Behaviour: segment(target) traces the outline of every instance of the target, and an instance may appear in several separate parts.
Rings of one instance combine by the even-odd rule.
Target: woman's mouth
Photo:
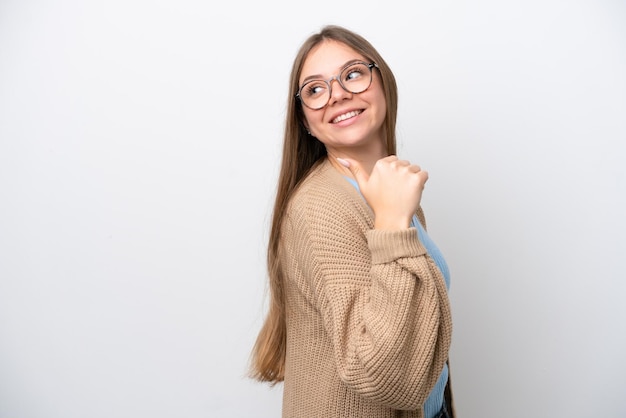
[[[363,110],[354,110],[338,116],[334,118],[331,122],[332,123],[338,123],[345,120],[356,116],[363,112],[361,111]]]

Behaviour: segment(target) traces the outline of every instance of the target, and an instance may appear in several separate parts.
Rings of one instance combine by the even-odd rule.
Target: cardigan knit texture
[[[279,256],[286,306],[287,338],[282,417],[287,418],[424,418],[423,406],[446,364],[451,341],[452,323],[446,285],[441,273],[419,239],[414,227],[396,231],[373,230],[373,213],[359,193],[326,159],[312,169],[293,195],[283,219],[279,251]],[[425,228],[424,215],[420,207],[416,214]]]
[[[433,259],[443,276],[448,290],[450,286],[450,274],[447,264],[443,255],[434,242],[430,237],[418,219],[417,215],[413,215],[410,225],[416,228],[419,241],[424,245],[427,250],[428,255]],[[435,418],[440,411],[442,404],[445,400],[445,389],[447,385],[449,375],[447,365],[444,365],[444,369],[429,396],[426,400],[423,406],[425,418]],[[347,176],[343,177],[352,184],[360,193],[360,188],[357,181]]]

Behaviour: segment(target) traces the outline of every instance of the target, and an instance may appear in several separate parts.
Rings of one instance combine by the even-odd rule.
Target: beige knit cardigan
[[[373,230],[373,214],[360,194],[326,159],[304,180],[292,198],[283,221],[279,252],[286,299],[287,340],[282,417],[287,418],[340,418],[423,417],[423,404],[434,386],[448,358],[452,330],[451,315],[445,282],[439,270],[418,239],[415,228],[398,231]],[[417,214],[424,225],[424,218],[420,208]]]

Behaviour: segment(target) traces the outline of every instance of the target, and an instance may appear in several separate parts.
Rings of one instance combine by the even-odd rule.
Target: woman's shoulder
[[[332,214],[336,216],[347,215],[355,212],[361,215],[368,215],[369,209],[359,192],[355,189],[353,185],[326,160],[315,166],[299,186],[290,200],[290,212],[296,212],[311,215],[316,217],[325,213]]]
[[[345,202],[354,199],[358,194],[354,188],[340,173],[335,170],[329,162],[325,159],[313,168],[303,180],[293,195],[292,200],[295,203],[314,203],[320,205],[339,205],[342,201]]]
[[[322,162],[311,171],[291,197],[283,220],[284,224],[283,235],[284,242],[299,242],[311,240],[327,248],[331,247],[330,242],[349,242],[352,247],[358,242],[364,242],[367,231],[373,227],[373,213],[359,192],[345,177],[329,164]]]

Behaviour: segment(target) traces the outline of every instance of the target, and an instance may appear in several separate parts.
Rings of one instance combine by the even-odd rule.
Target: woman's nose
[[[336,77],[329,81],[330,91],[330,97],[329,104],[334,103],[347,98],[350,98],[352,94],[345,90],[339,81],[340,80]]]

